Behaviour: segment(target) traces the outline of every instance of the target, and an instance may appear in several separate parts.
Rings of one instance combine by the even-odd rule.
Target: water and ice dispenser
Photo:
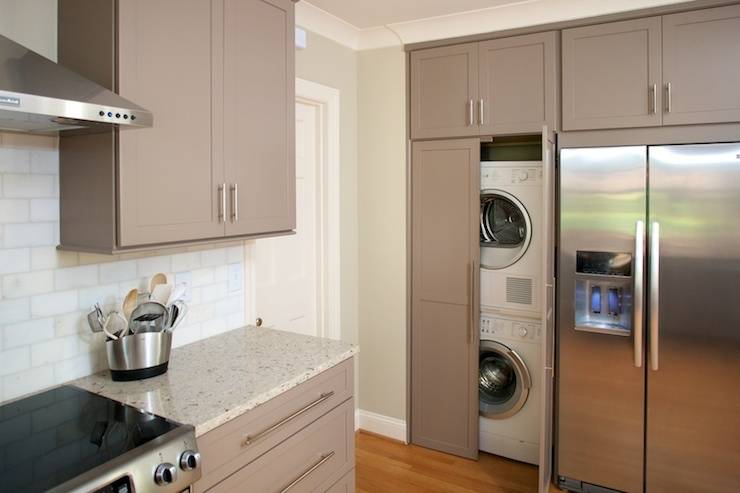
[[[575,297],[575,330],[626,336],[632,335],[632,289],[633,283],[632,254],[607,252],[577,251],[576,258]]]

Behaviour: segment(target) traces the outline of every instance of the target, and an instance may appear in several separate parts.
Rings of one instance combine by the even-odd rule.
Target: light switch
[[[241,263],[234,263],[228,265],[228,292],[234,292],[242,290],[243,286],[243,267]]]
[[[188,302],[192,302],[192,289],[191,291],[192,283],[192,273],[188,271],[186,272],[175,273],[175,286],[185,286],[185,293],[183,301]]]

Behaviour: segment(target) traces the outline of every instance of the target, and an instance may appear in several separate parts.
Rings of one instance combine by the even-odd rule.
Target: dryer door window
[[[516,414],[524,405],[528,397],[531,386],[531,378],[528,370],[522,359],[517,353],[501,343],[490,341],[482,341],[479,356],[479,411],[482,416],[493,419],[502,419]]]
[[[481,193],[480,206],[480,240],[482,249],[481,256],[481,266],[490,269],[500,269],[510,266],[522,257],[526,251],[531,241],[532,228],[530,217],[523,205],[512,195],[506,192],[497,190],[485,190]]]

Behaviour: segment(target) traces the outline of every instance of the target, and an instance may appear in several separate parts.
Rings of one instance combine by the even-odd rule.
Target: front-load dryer
[[[479,381],[479,448],[483,451],[537,465],[539,456],[540,390],[542,372],[541,349],[541,323],[531,319],[482,314],[480,320]]]
[[[542,187],[542,163],[535,161],[485,161],[481,163],[480,222],[481,269],[480,276],[481,309],[527,316],[540,316],[539,284],[542,279],[541,231]]]

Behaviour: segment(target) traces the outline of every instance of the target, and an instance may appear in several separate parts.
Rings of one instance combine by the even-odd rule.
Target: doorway
[[[246,245],[247,319],[250,323],[260,322],[264,326],[304,334],[340,339],[339,315],[340,299],[339,276],[339,90],[301,79],[296,79],[296,231],[293,235],[249,241]]]

